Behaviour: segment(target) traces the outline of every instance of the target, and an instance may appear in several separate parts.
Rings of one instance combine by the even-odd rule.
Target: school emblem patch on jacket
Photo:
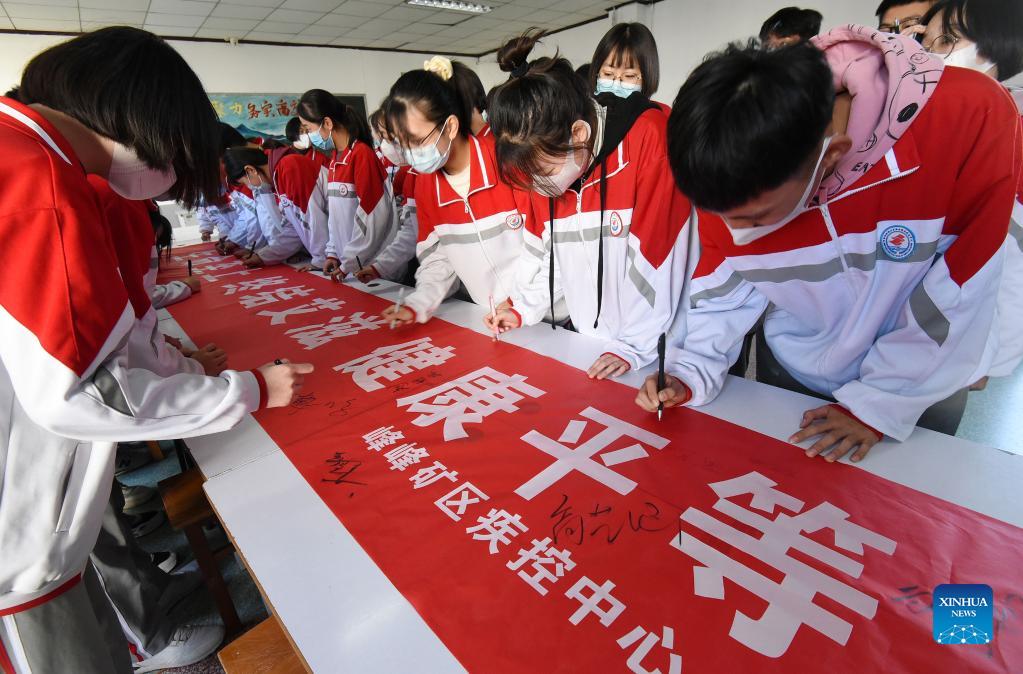
[[[624,228],[621,216],[616,212],[612,212],[609,219],[609,229],[612,236],[619,237],[623,232]]]
[[[511,214],[506,217],[506,225],[511,229],[519,229],[523,224],[523,216],[517,213],[515,214]]]
[[[881,236],[881,245],[886,255],[893,260],[902,260],[909,257],[914,252],[916,244],[915,237],[912,231],[905,227],[896,225],[886,228]]]

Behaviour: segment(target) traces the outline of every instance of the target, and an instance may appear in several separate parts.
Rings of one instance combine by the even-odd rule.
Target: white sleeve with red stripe
[[[523,247],[514,267],[514,286],[511,290],[510,299],[524,326],[534,325],[542,321],[551,310],[550,281],[550,266],[551,254],[548,221],[550,215],[549,198],[534,197],[517,189],[515,195],[517,205],[524,218],[524,224],[522,229]],[[555,304],[562,301],[563,297],[560,276],[560,269],[555,260],[554,297]]]
[[[909,436],[925,409],[966,387],[990,369],[991,350],[987,348],[995,321],[998,291],[1002,276],[1005,239],[1019,179],[1018,138],[1006,137],[1006,129],[1019,129],[1014,109],[1007,118],[1002,118],[1011,106],[987,109],[987,118],[978,121],[977,137],[959,163],[955,190],[950,201],[939,246],[940,255],[903,306],[894,330],[878,338],[860,365],[860,378],[835,390],[834,397],[861,420],[885,434],[901,441]]]
[[[695,211],[693,224],[698,226],[701,249],[700,258],[689,287],[688,307],[679,307],[679,313],[685,312],[685,331],[681,334],[673,330],[672,336],[681,337],[681,341],[671,344],[666,355],[666,371],[686,384],[692,395],[689,404],[699,406],[710,402],[719,394],[729,369],[738,357],[744,339],[768,306],[768,300],[751,284],[743,279],[734,271],[715,245],[703,233],[708,227],[698,223],[717,217],[702,211]]]
[[[160,309],[191,297],[192,293],[191,288],[182,281],[173,281],[167,284],[156,284],[158,273],[158,251],[154,245],[151,251],[151,263],[149,269],[144,277],[143,282],[153,307]]]
[[[1013,211],[1013,215],[1005,245],[1002,279],[999,287],[997,300],[998,314],[997,324],[998,344],[996,355],[988,374],[993,377],[1002,377],[1011,375],[1023,360],[1023,203],[1018,196]]]
[[[416,247],[418,239],[418,219],[416,209],[416,202],[414,198],[410,198],[398,209],[398,228],[393,239],[373,261],[372,265],[381,277],[393,281],[399,281],[404,274],[408,264],[416,256]]]
[[[416,253],[420,263],[415,276],[415,290],[406,299],[406,306],[413,311],[417,322],[424,323],[429,320],[442,302],[456,290],[459,280],[436,231],[432,229],[423,241],[418,242]]]
[[[10,378],[18,401],[35,423],[55,434],[87,441],[115,441],[172,439],[206,434],[227,430],[260,405],[260,386],[252,372],[226,372],[217,378],[185,374],[165,377],[146,369],[133,367],[127,343],[136,317],[128,304],[90,366],[80,375],[42,348],[39,338],[0,306],[0,359]]]
[[[269,185],[262,185],[253,192],[258,222],[265,241],[265,245],[257,249],[256,253],[264,263],[268,265],[281,263],[302,249],[301,241],[290,221],[286,219],[278,203],[277,197],[272,190]]]
[[[398,223],[394,208],[394,198],[386,173],[374,155],[364,145],[358,144],[351,155],[354,166],[354,177],[357,203],[352,237],[341,254],[340,267],[347,275],[360,270],[359,260],[364,265],[371,264],[387,240],[391,238]]]

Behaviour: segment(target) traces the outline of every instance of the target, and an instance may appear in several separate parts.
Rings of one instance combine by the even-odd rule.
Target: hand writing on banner
[[[259,268],[264,266],[265,264],[258,254],[252,253],[246,257],[242,260],[247,268]]]
[[[410,324],[414,321],[415,315],[412,310],[404,306],[398,307],[391,305],[381,313],[383,318],[396,327],[403,326]]]
[[[358,270],[354,273],[357,279],[364,284],[380,278],[380,276],[375,267],[369,266]]]
[[[342,279],[343,277],[343,273],[340,266],[340,261],[335,258],[328,257],[323,267],[323,274],[329,276],[334,281],[340,282],[339,274]]]
[[[800,430],[789,438],[789,442],[796,444],[819,435],[823,436],[806,451],[808,458],[824,454],[827,462],[835,462],[852,450],[856,449],[851,458],[855,462],[860,461],[881,438],[879,433],[836,405],[830,404],[806,411],[800,423]]]
[[[686,385],[680,380],[670,375],[665,375],[666,388],[657,391],[657,374],[648,377],[638,392],[635,403],[648,412],[656,413],[661,402],[665,409],[686,403],[691,397],[691,393]]]
[[[629,363],[617,355],[610,353],[605,353],[600,356],[590,367],[587,372],[588,378],[601,380],[607,378],[616,377],[621,375],[628,371],[631,367]]]
[[[203,367],[204,372],[208,376],[218,376],[226,369],[227,363],[227,355],[224,350],[211,343],[203,347],[192,353],[190,357],[199,362]]]
[[[199,277],[195,276],[186,277],[180,280],[188,286],[193,294],[200,292],[202,287],[201,281]]]
[[[513,310],[510,301],[504,301],[497,306],[493,313],[488,313],[483,319],[484,324],[490,332],[504,333],[517,328],[521,327],[521,320],[519,314]]]
[[[300,391],[304,382],[304,375],[314,372],[314,367],[311,363],[292,364],[286,360],[282,360],[282,364],[278,365],[272,363],[264,365],[258,368],[264,379],[267,387],[267,408],[286,407],[291,401],[294,395]]]

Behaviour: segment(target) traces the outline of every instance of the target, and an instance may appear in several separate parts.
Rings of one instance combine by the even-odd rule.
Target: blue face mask
[[[611,93],[620,98],[628,98],[633,93],[641,91],[642,86],[639,84],[632,84],[624,83],[618,80],[598,79],[595,94],[596,95],[603,93]]]
[[[316,149],[322,152],[327,153],[332,152],[335,148],[332,136],[329,133],[326,139],[321,136],[320,131],[322,128],[322,123],[315,131],[310,131],[308,135],[310,143]]]

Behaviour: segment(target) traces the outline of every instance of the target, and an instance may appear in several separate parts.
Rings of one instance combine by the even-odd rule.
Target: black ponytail
[[[298,111],[301,118],[320,124],[327,118],[331,119],[334,125],[344,127],[353,140],[358,140],[372,146],[372,139],[367,122],[355,109],[341,101],[327,91],[320,89],[313,89],[304,93],[299,101]]]
[[[529,55],[536,44],[547,33],[534,29],[508,42],[497,52],[499,68],[512,74],[509,80],[491,90],[488,99],[488,112],[491,128],[495,138],[498,169],[502,181],[527,190],[533,189],[531,176],[543,174],[543,158],[563,156],[575,147],[571,142],[571,126],[578,120],[585,120],[594,131],[597,127],[594,103],[586,85],[576,74],[568,60],[558,55],[529,60]]]

